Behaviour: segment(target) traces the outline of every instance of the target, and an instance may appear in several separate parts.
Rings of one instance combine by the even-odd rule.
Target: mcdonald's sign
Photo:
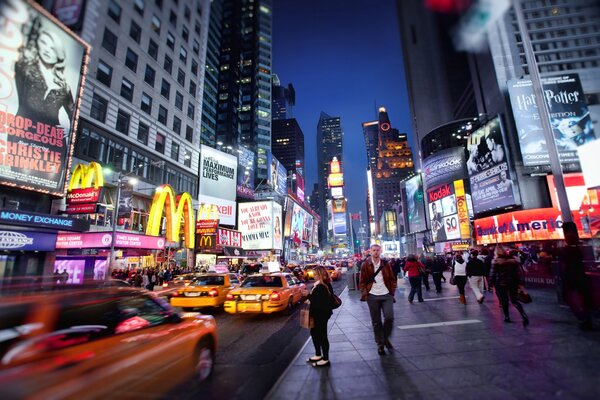
[[[203,234],[198,236],[198,238],[197,249],[202,251],[205,252],[214,252],[216,249],[216,241],[217,237],[215,233],[214,235],[208,234]]]
[[[176,197],[173,188],[167,184],[163,184],[157,188],[151,205],[146,232],[147,235],[156,236],[160,235],[162,224],[163,210],[166,218],[166,240],[172,242],[179,242],[181,226],[184,226],[184,240],[185,246],[189,249],[193,249],[195,242],[195,224],[194,211],[190,194],[185,192]]]
[[[101,199],[104,183],[104,179],[102,167],[99,163],[91,162],[87,165],[83,164],[78,164],[75,168],[69,182],[66,199],[66,203],[70,206],[67,207],[67,213],[75,214],[78,213],[90,213],[93,205]],[[87,205],[87,207],[82,207],[80,205]],[[75,205],[79,205],[80,207],[73,207]]]

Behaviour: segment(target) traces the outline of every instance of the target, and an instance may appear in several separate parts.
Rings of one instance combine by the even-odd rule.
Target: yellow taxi
[[[248,276],[243,282],[240,287],[232,290],[227,294],[224,306],[225,311],[232,314],[239,313],[273,313],[285,311],[291,314],[294,305],[304,300],[308,295],[308,291],[305,284],[302,283],[290,273],[266,273]]]
[[[188,273],[190,274],[185,274],[176,276],[175,278],[168,282],[164,282],[162,286],[164,288],[176,288],[186,286],[188,286],[198,274],[192,273]]]
[[[333,281],[337,281],[341,279],[342,274],[340,269],[339,268],[332,265],[329,265],[325,267],[325,268],[328,273]]]
[[[320,265],[318,264],[307,264],[304,268],[304,276],[306,280],[310,280],[310,279],[314,280],[315,279],[314,274],[314,268]]]
[[[170,304],[175,307],[182,307],[185,312],[197,307],[222,307],[226,299],[226,295],[235,287],[240,286],[241,280],[239,275],[232,273],[206,273],[197,275],[188,285],[173,292],[170,296]]]
[[[18,296],[0,294],[0,398],[9,399],[155,398],[167,393],[176,386],[193,378],[199,382],[212,374],[217,343],[216,322],[212,316],[179,314],[167,303],[149,292],[124,288],[103,288],[105,289],[51,290],[27,294],[21,291]]]

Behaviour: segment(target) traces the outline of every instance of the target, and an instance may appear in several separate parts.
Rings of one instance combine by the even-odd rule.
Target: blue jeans
[[[419,276],[413,277],[409,277],[409,281],[411,286],[411,289],[408,298],[409,301],[413,301],[416,292],[419,301],[421,302],[423,301],[422,290],[422,286],[421,284],[422,278],[419,274]]]

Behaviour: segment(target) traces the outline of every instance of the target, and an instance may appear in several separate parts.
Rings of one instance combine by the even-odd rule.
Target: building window
[[[161,26],[161,22],[159,18],[155,15],[153,15],[151,22],[151,28],[155,33],[160,34]]]
[[[161,95],[167,99],[171,98],[170,97],[170,90],[171,86],[169,82],[164,79],[163,78],[161,85]]]
[[[194,119],[195,115],[195,106],[191,103],[193,102],[189,102],[188,105],[187,111],[187,115],[190,119]]]
[[[152,99],[148,94],[144,93],[142,93],[141,100],[141,106],[142,111],[147,112],[145,113],[151,114],[152,110]]]
[[[151,67],[148,65],[146,65],[145,75],[144,77],[144,81],[153,87],[154,86],[155,78],[155,70]]]
[[[191,167],[191,162],[192,154],[190,150],[186,149],[184,149],[184,166],[189,167]]]
[[[107,51],[113,55],[115,55],[116,54],[117,44],[118,41],[117,36],[110,31],[106,28],[105,28],[103,36],[102,45],[102,47],[106,49]]]
[[[136,72],[137,71],[138,55],[133,51],[129,48],[127,50],[125,64],[128,68],[134,72]]]
[[[178,91],[176,92],[175,101],[175,107],[179,109],[180,110],[182,110],[183,106],[183,95]]]
[[[189,21],[190,19],[191,13],[190,8],[186,5],[184,8],[184,15],[185,19]]]
[[[166,139],[164,135],[160,134],[157,133],[156,137],[155,150],[159,152],[160,153],[164,153],[165,147],[165,143]]]
[[[176,13],[172,10],[170,11],[169,22],[175,26],[177,25],[177,17]]]
[[[171,145],[171,158],[176,161],[180,160],[179,159],[179,144],[172,142]]]
[[[191,65],[191,72],[194,76],[195,75],[198,73],[198,63],[194,60],[192,60]]]
[[[173,63],[171,58],[169,56],[165,55],[163,68],[170,74],[172,73],[172,67]]]
[[[111,82],[113,69],[111,67],[101,60],[99,60],[97,70],[96,79],[110,88]]]
[[[187,125],[186,128],[186,134],[185,136],[186,140],[192,143],[193,143],[193,129],[191,126]]]
[[[124,98],[129,101],[132,101],[133,97],[134,89],[134,84],[125,78],[123,78],[121,88],[120,95]]]
[[[187,27],[183,26],[182,29],[182,36],[183,40],[187,43],[189,39],[189,31]]]
[[[175,40],[175,39],[171,32],[168,32],[167,35],[167,42],[166,42],[168,47],[172,50],[174,50]]]
[[[121,11],[121,7],[117,4],[115,0],[110,0],[108,6],[108,14],[112,19],[118,23],[120,23]]]
[[[108,100],[104,99],[95,93],[93,95],[90,113],[90,117],[104,123],[105,122],[108,105]]]
[[[189,88],[189,92],[194,98],[196,97],[196,93],[197,87],[195,82],[191,80],[190,79]]]
[[[195,26],[194,31],[195,29],[196,34],[200,35],[201,33],[201,28],[199,23],[197,22],[196,21]]]
[[[180,53],[179,57],[180,59],[184,64],[187,63],[187,51],[182,45],[180,48]]]
[[[166,125],[167,124],[168,112],[166,108],[161,105],[159,105],[158,116],[158,121],[164,125]]]
[[[177,81],[180,85],[184,87],[185,85],[185,73],[180,67],[178,70]]]
[[[180,135],[181,133],[181,119],[180,119],[176,116],[174,116],[173,119],[173,130],[176,134]]]
[[[116,130],[126,135],[128,134],[130,122],[130,114],[127,113],[120,109],[119,110],[117,116],[116,126]]]
[[[159,47],[157,43],[151,39],[149,41],[148,49],[148,53],[153,59],[157,60]]]
[[[149,126],[145,124],[140,122],[138,127],[137,140],[147,145],[148,141],[149,133]]]
[[[156,0],[154,1],[156,5],[159,9],[162,9],[163,4],[163,0]]]
[[[145,5],[144,0],[134,0],[134,10],[143,16],[144,12]]]
[[[132,39],[139,44],[140,42],[142,30],[140,26],[135,22],[131,20],[130,32],[129,34]]]

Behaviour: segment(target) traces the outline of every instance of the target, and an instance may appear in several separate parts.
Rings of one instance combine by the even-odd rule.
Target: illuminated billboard
[[[268,183],[274,191],[283,196],[287,195],[287,171],[285,167],[275,158],[271,152],[267,152],[267,169]]]
[[[254,194],[255,158],[255,152],[240,146],[238,150],[238,159],[237,182],[237,195],[241,197],[253,199]]]
[[[346,214],[344,213],[333,213],[333,232],[335,236],[342,236],[347,234]]]
[[[470,228],[467,204],[464,188],[464,182],[461,180],[457,180],[452,183],[448,183],[437,186],[427,191],[427,196],[430,216],[432,237],[434,242],[441,242],[459,239],[466,239],[470,238]]]
[[[0,42],[2,49],[0,68],[0,184],[59,196],[63,195],[72,156],[85,70],[89,49],[88,45],[57,22],[38,6],[22,0],[11,0],[0,2],[0,18],[2,25],[0,32]]]
[[[416,175],[405,182],[406,200],[407,209],[406,213],[408,221],[408,232],[421,232],[426,230],[426,215],[422,180],[421,175]]]
[[[280,205],[272,201],[262,201],[258,202],[239,203],[238,207],[238,229],[242,235],[242,248],[246,250],[268,250],[272,249],[281,250],[283,242],[282,210]]]

